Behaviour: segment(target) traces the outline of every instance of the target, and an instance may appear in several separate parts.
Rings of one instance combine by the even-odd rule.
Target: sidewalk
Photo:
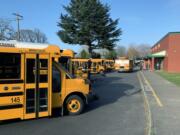
[[[153,129],[152,128],[154,135],[180,135],[180,87],[177,86],[173,84],[156,74],[156,73],[148,71],[145,71],[143,72],[145,77],[148,81],[154,90],[158,98],[162,104],[162,106],[159,106],[156,101],[154,96],[151,94],[146,94],[148,95],[148,99],[150,103],[151,113],[152,113]]]

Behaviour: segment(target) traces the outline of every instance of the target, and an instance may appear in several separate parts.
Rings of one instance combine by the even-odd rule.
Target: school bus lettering
[[[18,86],[14,86],[13,85],[12,90],[18,90],[22,88]]]
[[[11,100],[12,103],[20,103],[21,102],[20,97],[12,97]]]
[[[15,47],[15,45],[10,43],[0,43],[0,47]]]

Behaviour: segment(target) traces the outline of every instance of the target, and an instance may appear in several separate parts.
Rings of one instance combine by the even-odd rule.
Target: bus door
[[[50,65],[51,65],[51,62],[48,54],[25,54],[25,113],[24,117],[25,119],[42,117],[51,115],[51,89],[50,91],[51,85],[51,71],[52,69]]]

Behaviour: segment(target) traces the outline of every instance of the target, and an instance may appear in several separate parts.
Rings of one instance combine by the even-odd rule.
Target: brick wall
[[[180,72],[180,33],[170,33],[167,35],[160,41],[152,47],[151,51],[152,53],[156,53],[162,51],[164,51],[165,50],[167,54],[166,53],[166,57],[165,57],[163,62],[164,66],[164,70],[170,72]]]
[[[173,35],[169,35],[169,49],[168,54],[169,62],[169,66],[168,71],[171,72],[180,72],[180,34],[171,34]]]

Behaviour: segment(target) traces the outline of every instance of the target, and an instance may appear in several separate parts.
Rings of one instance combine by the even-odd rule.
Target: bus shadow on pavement
[[[1,125],[3,129],[3,126],[10,125],[16,126],[16,124],[21,124],[19,125],[23,124],[22,125],[26,123],[26,124],[29,123],[36,121],[36,122],[40,120],[46,119],[49,117],[44,117],[40,118],[36,119],[37,118],[24,120],[18,119],[12,119],[8,120],[0,121],[0,127],[1,129]]]
[[[118,81],[122,79],[123,78],[117,77],[107,77],[109,78],[104,78],[104,80],[96,82],[97,83],[93,85],[95,93],[98,95],[99,99],[88,105],[85,110],[84,113],[87,113],[96,109],[100,108],[100,107],[115,103],[116,102],[121,98],[125,96],[131,96],[137,94],[139,94],[141,91],[141,89],[135,88],[132,84],[126,83],[124,83],[120,81]]]

